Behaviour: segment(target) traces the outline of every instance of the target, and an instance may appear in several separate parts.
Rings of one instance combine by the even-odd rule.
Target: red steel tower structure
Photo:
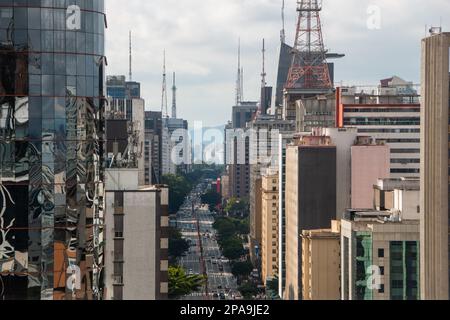
[[[292,53],[292,61],[285,87],[287,89],[299,89],[328,90],[333,88],[333,86],[327,61],[327,52],[325,49],[323,40],[320,16],[320,12],[322,9],[322,0],[297,0],[298,19],[295,42]]]

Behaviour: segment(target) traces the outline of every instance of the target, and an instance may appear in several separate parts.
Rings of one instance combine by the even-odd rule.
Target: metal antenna
[[[164,49],[163,66],[163,76],[162,91],[161,110],[162,114],[165,110],[165,117],[169,117],[168,113],[167,98],[167,91],[166,72],[166,54]]]
[[[177,117],[176,93],[177,89],[176,84],[176,75],[174,71],[173,75],[173,79],[172,94],[172,118],[176,119]]]
[[[266,87],[266,77],[267,75],[265,69],[265,51],[266,53],[265,46],[265,39],[263,39],[262,54],[262,75],[261,73],[262,81],[262,86],[263,88]]]
[[[298,20],[292,61],[286,86],[289,89],[297,88],[306,89],[330,89],[333,87],[327,62],[327,52],[325,48],[322,33],[322,27],[320,17],[320,12],[322,9],[322,1],[318,0],[297,0]]]
[[[242,82],[241,65],[241,61],[240,57],[241,53],[240,44],[240,39],[239,37],[238,50],[238,67],[236,85],[236,102],[235,100],[236,106],[241,104],[242,100]]]
[[[286,42],[285,25],[285,12],[284,14],[285,7],[285,2],[286,1],[282,0],[282,10],[281,14],[282,20],[282,28],[280,37],[281,43],[285,43]]]
[[[129,81],[132,81],[132,32],[130,29],[129,34]]]

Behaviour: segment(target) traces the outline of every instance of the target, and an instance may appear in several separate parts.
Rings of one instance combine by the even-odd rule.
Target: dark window
[[[378,256],[379,258],[383,258],[385,257],[385,253],[384,249],[378,249]]]

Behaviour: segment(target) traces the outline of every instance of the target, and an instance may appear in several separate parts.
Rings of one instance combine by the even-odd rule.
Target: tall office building
[[[262,213],[261,222],[262,227],[261,228],[261,272],[263,283],[267,283],[268,280],[273,279],[278,276],[279,264],[279,256],[278,252],[279,248],[278,244],[279,242],[279,213],[279,190],[278,171],[273,169],[267,169],[262,176],[261,209]]]
[[[0,10],[0,201],[0,281],[0,299],[100,299],[103,294],[102,277],[103,271],[103,177],[104,103],[105,89],[103,84],[105,64],[104,49],[104,33],[105,27],[104,0],[87,1],[3,1]]]
[[[167,229],[169,225],[168,208],[168,189],[164,186],[138,186],[138,179],[139,170],[134,168],[107,168],[106,173],[106,209],[105,218],[106,226],[105,233],[106,243],[105,250],[106,254],[105,261],[105,300],[160,300],[168,298],[168,242]]]
[[[449,59],[450,33],[439,33],[422,40],[422,107],[421,146],[422,150],[421,157],[421,251],[421,298],[429,300],[439,299],[445,300],[449,299],[449,213],[449,175],[450,137],[449,126],[450,122],[449,113]]]
[[[294,121],[278,119],[272,115],[257,115],[254,120],[247,124],[247,129],[253,130],[255,135],[256,141],[251,141],[249,146],[250,150],[250,155],[253,159],[250,164],[250,188],[249,192],[250,204],[251,246],[253,249],[261,247],[261,227],[262,215],[261,208],[259,204],[261,183],[261,173],[267,168],[277,168],[279,161],[279,134],[285,135],[294,133],[295,129]],[[253,257],[254,250],[250,251]]]
[[[144,151],[145,161],[145,185],[160,184],[162,181],[162,112],[145,111],[145,147]]]
[[[336,148],[329,137],[301,136],[294,140],[293,144],[288,146],[286,164],[286,250],[285,254],[286,264],[286,281],[285,298],[289,300],[301,300],[302,296],[302,245],[300,240],[303,230],[323,229],[329,227],[330,221],[335,220],[336,214]]]
[[[230,194],[232,197],[243,198],[249,197],[250,193],[250,143],[249,138],[244,137],[247,125],[255,116],[258,110],[258,102],[242,102],[238,105],[233,107],[232,114],[232,128],[228,128],[228,130],[236,130],[234,136],[228,131],[226,135],[226,154],[229,164],[230,186]],[[239,147],[242,142],[243,148]]]
[[[286,229],[286,172],[287,148],[294,138],[294,134],[279,134],[279,157],[278,170],[279,178],[278,176],[279,184],[279,208],[278,206],[279,213],[278,220],[279,224],[278,229],[279,230],[278,243],[279,264],[278,273],[279,284],[278,293],[279,297],[284,297],[285,286],[286,282]]]
[[[192,154],[191,144],[188,133],[188,123],[186,120],[179,118],[162,118],[162,174],[177,174],[177,171],[188,172],[191,166]],[[177,155],[175,152],[174,148],[182,147]],[[177,164],[175,160],[179,160],[182,164]]]
[[[391,176],[396,178],[407,177],[418,177],[420,173],[420,117],[421,107],[419,103],[419,96],[412,83],[403,80],[397,77],[393,77],[382,81],[378,87],[370,88],[338,88],[336,94],[336,104],[337,108],[336,117],[337,127],[357,127],[359,136],[371,136],[380,141],[384,141],[391,149],[390,167]]]

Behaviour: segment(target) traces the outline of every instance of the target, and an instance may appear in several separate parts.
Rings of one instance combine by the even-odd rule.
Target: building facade
[[[368,209],[373,208],[373,186],[377,183],[378,179],[390,178],[390,167],[389,163],[390,157],[390,150],[388,145],[380,144],[375,144],[372,138],[368,137],[359,137],[355,144],[351,149],[351,179],[352,183],[351,188],[351,193],[352,197],[351,202],[351,208],[360,209]]]
[[[336,219],[336,148],[331,142],[329,137],[302,136],[297,138],[287,149],[286,170],[286,247],[285,255],[286,267],[286,280],[285,299],[290,300],[302,300],[302,247],[300,236],[304,230],[322,229],[328,227],[331,221]]]
[[[449,300],[449,294],[449,206],[449,182],[450,130],[449,108],[450,104],[449,97],[449,59],[450,33],[442,33],[428,37],[422,41],[422,129],[421,142],[422,151],[421,164],[421,263],[422,270],[421,279],[422,299],[431,300]]]
[[[3,2],[0,11],[0,201],[0,242],[0,299],[46,299],[100,299],[103,294],[102,278],[103,270],[103,163],[105,74],[104,37],[105,23],[104,1],[39,1]]]
[[[144,151],[145,163],[145,185],[160,184],[162,181],[162,112],[145,111],[145,147]]]
[[[411,177],[420,177],[420,116],[421,108],[419,102],[419,96],[412,84],[395,77],[391,81],[387,80],[382,81],[380,86],[372,89],[362,88],[338,88],[336,102],[337,108],[336,117],[337,127],[357,127],[360,136],[372,136],[378,141],[383,141],[391,148],[390,169],[392,178]]]
[[[105,280],[105,300],[160,300],[168,298],[168,233],[167,229],[169,225],[168,210],[168,188],[163,186],[139,187],[137,182],[139,170],[124,168],[106,169],[106,212],[105,216],[106,228],[105,235],[106,239]]]
[[[278,277],[279,269],[279,220],[278,222],[279,214],[279,183],[277,170],[269,169],[262,175],[262,192],[261,196],[262,200],[262,225],[261,248],[261,271],[262,279],[264,283],[271,279]]]
[[[359,211],[348,211],[347,216],[341,222],[341,255],[342,259],[341,266],[342,271],[341,280],[342,300],[416,300],[420,299],[419,228],[419,220],[401,220],[401,214],[385,211],[377,211],[373,210]],[[419,199],[415,199],[417,204]]]
[[[340,222],[333,220],[331,229],[311,230],[304,230],[301,236],[302,240],[302,268],[303,300],[340,300],[340,271]]]

